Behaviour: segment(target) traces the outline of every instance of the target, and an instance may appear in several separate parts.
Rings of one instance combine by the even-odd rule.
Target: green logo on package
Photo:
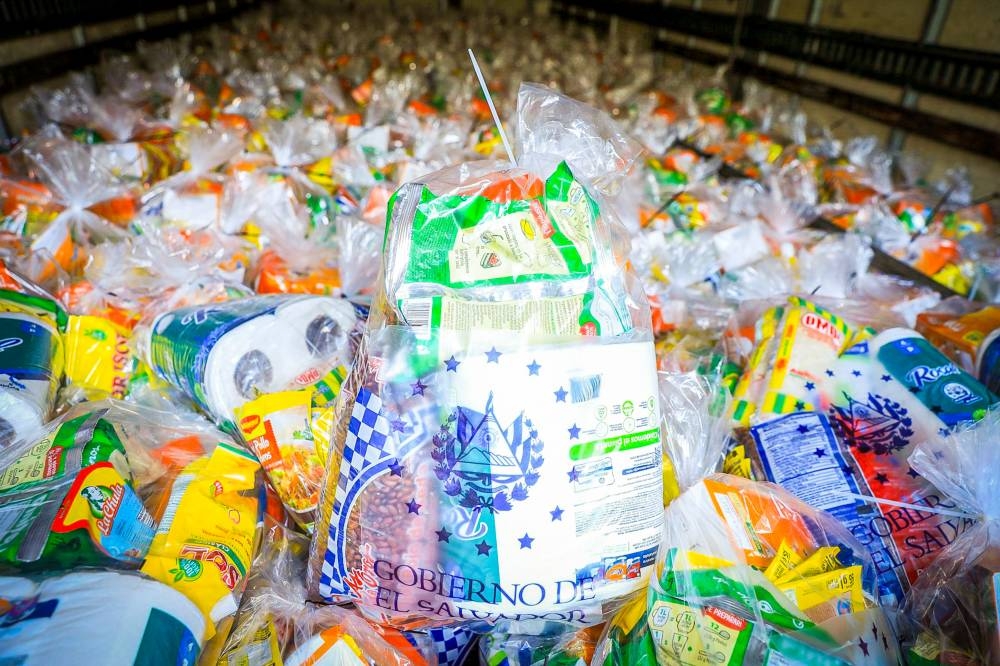
[[[174,575],[173,583],[179,582],[183,580],[193,581],[201,576],[203,569],[202,563],[198,561],[189,559],[178,559],[178,566],[168,572]]]

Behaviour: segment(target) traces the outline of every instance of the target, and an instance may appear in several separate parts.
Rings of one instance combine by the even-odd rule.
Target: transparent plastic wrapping
[[[312,296],[258,296],[217,303],[184,307],[162,314],[154,320],[148,330],[139,334],[141,353],[151,369],[165,381],[181,389],[191,400],[223,426],[233,428],[239,419],[236,410],[261,396],[297,389],[315,390],[324,395],[323,405],[335,398],[352,357],[353,347],[350,335],[357,321],[354,309],[346,300]],[[314,399],[307,394],[306,405]]]
[[[754,664],[785,660],[790,663],[873,664],[901,664],[891,626],[875,600],[875,568],[862,545],[834,518],[800,501],[779,487],[726,475],[710,475],[689,489],[666,508],[664,539],[657,570],[648,593],[647,619],[659,666],[705,663]]]
[[[940,549],[935,543],[938,533],[951,541],[969,526],[944,505],[941,491],[906,462],[915,445],[978,418],[999,400],[984,386],[954,364],[915,331],[890,327],[880,333],[857,325],[833,312],[850,312],[795,298],[764,312],[755,324],[756,345],[735,390],[733,417],[739,426],[724,469],[745,477],[778,483],[793,495],[827,509],[865,546],[878,571],[878,597],[884,606],[897,606],[920,571],[932,563]]]
[[[310,564],[310,595],[323,600],[352,599],[365,614],[410,629],[475,623],[516,623],[521,633],[538,623],[562,622],[581,627],[601,622],[621,598],[641,588],[655,553],[662,507],[659,416],[648,305],[616,254],[614,221],[564,161],[542,173],[485,161],[460,165],[403,186],[391,199],[382,268],[359,357],[342,393]],[[580,122],[591,147],[598,130]],[[524,90],[521,104],[535,108]]]
[[[554,623],[546,632],[530,635],[522,635],[493,632],[484,635],[479,642],[479,663],[483,666],[489,666],[493,664],[507,664],[519,666],[587,666],[592,663],[597,642],[602,628],[600,625],[583,629],[569,630],[563,625]]]
[[[64,373],[64,340],[61,334],[66,328],[66,312],[43,290],[16,272],[0,263],[0,338],[4,352],[0,386],[0,457],[3,449],[20,440],[30,439],[40,434],[42,426],[50,417]]]
[[[46,573],[90,567],[137,570],[186,596],[203,616],[193,640],[201,644],[233,617],[245,586],[247,570],[257,547],[263,488],[259,462],[210,425],[175,414],[114,401],[100,401],[77,406],[47,427],[47,435],[37,441],[20,442],[4,450],[0,459],[0,511],[10,528],[0,552],[0,568],[9,573]]]
[[[920,442],[908,459],[912,468],[936,486],[946,498],[948,508],[966,516],[954,519],[966,524],[966,530],[943,548],[932,564],[920,573],[907,597],[903,613],[908,617],[912,634],[908,643],[908,663],[922,665],[961,663],[986,666],[1000,660],[1000,637],[998,623],[997,587],[1000,581],[1000,481],[996,473],[996,440],[1000,427],[1000,411],[993,410],[975,425],[942,439]]]
[[[434,648],[428,636],[410,640],[400,632],[373,625],[349,607],[311,605],[305,600],[304,571],[309,539],[274,522],[268,522],[259,557],[254,561],[247,591],[232,629],[218,655],[217,663],[221,666],[264,663],[309,664],[322,657],[323,663],[351,665],[362,663],[395,666],[452,666],[433,659]]]

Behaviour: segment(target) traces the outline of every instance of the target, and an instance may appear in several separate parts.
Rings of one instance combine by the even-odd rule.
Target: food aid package
[[[84,567],[135,569],[188,597],[205,619],[196,640],[205,641],[235,614],[258,543],[263,489],[260,464],[254,457],[208,423],[200,424],[179,415],[112,401],[79,404],[47,428],[47,436],[3,452],[0,476],[0,521],[6,527],[0,537],[0,568],[9,573],[53,572]]]
[[[661,449],[655,366],[648,306],[623,266],[612,219],[570,163],[550,154],[522,152],[520,160],[545,165],[540,172],[496,162],[473,163],[447,169],[403,186],[390,201],[382,273],[359,356],[342,392],[310,563],[310,596],[325,600],[351,599],[366,614],[408,629],[479,622],[519,622],[516,633],[531,633],[532,622],[599,623],[621,598],[642,588],[654,560],[662,517]],[[531,108],[566,105],[568,123],[579,104],[540,87],[525,87],[519,100],[520,124],[531,125]],[[609,139],[604,156],[607,175],[630,164]],[[590,140],[599,135],[598,128],[580,118],[576,130]],[[558,124],[551,136],[554,149],[568,140]],[[535,133],[533,150],[546,146]]]
[[[645,594],[640,594],[621,607],[612,619],[608,621],[590,662],[595,666],[657,666],[656,649],[647,619],[647,600]]]
[[[220,424],[232,428],[234,424],[234,410],[259,395],[312,384],[333,368],[345,365],[350,358],[349,334],[357,321],[354,309],[346,300],[323,297],[295,296],[259,296],[200,306],[192,306],[165,313],[153,322],[147,336],[145,351],[149,367],[163,379],[180,389]]]
[[[755,413],[748,428],[740,428],[727,457],[725,471],[777,484],[798,498],[833,515],[868,549],[877,572],[880,601],[887,606],[899,605],[915,576],[972,523],[954,512],[954,505],[906,461],[917,442],[938,436],[963,423],[976,421],[998,398],[914,331],[894,327],[878,334],[847,321],[815,303],[800,300],[765,314],[758,323],[758,343],[736,391],[735,414],[748,405]]]
[[[649,589],[647,619],[659,666],[700,664],[815,663],[847,665],[900,663],[892,629],[875,596],[875,571],[867,551],[834,518],[802,502],[775,485],[719,473],[703,479],[667,507],[661,566]]]
[[[947,437],[919,442],[910,458],[911,466],[936,486],[957,510],[978,519],[941,552],[930,566],[919,574],[908,594],[904,608],[913,635],[909,637],[907,656],[910,664],[925,666],[952,664],[987,665],[1000,660],[1000,544],[1000,488],[995,466],[997,438],[1000,431],[1000,412],[993,410],[982,420]]]
[[[81,571],[34,581],[28,578],[0,577],[0,661],[28,666],[75,662],[125,666],[141,663],[168,666],[196,663],[203,645],[204,620],[195,605],[182,594],[161,583],[137,574],[111,571]]]
[[[870,557],[857,540],[831,516],[799,500],[777,486],[713,472],[723,461],[728,417],[728,394],[716,374],[660,373],[665,448],[676,467],[681,494],[666,507],[659,563],[646,595],[645,629],[638,628],[640,609],[625,606],[610,622],[598,652],[603,664],[654,664],[664,665],[788,663],[859,664],[898,664],[895,636],[875,597],[875,570]]]

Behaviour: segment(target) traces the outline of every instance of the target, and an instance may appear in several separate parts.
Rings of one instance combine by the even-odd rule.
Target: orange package
[[[970,313],[959,316],[944,312],[924,312],[917,316],[916,330],[941,351],[968,372],[975,374],[975,363],[980,347],[987,336],[1000,327],[1000,306],[991,305]]]
[[[802,553],[814,550],[817,544],[801,513],[784,503],[781,498],[782,493],[773,492],[771,484],[753,482],[727,475],[715,475],[702,481],[716,511],[734,535],[745,555],[747,564],[763,569],[770,563],[783,542],[794,551]]]
[[[259,262],[259,270],[255,285],[256,291],[261,294],[279,293],[292,294],[313,294],[322,295],[339,294],[341,284],[339,272],[336,268],[326,267],[316,268],[307,272],[293,271],[282,258],[272,251],[268,250],[261,255]]]

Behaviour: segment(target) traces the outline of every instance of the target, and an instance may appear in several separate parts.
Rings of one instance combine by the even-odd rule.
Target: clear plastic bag
[[[115,401],[102,401],[76,406],[47,427],[47,436],[6,448],[0,460],[0,512],[11,527],[0,555],[3,570],[14,573],[62,571],[90,567],[138,570],[176,590],[192,601],[204,619],[194,640],[201,644],[235,613],[258,542],[257,528],[263,507],[261,468],[256,459],[208,424],[176,414]]]
[[[373,625],[349,607],[317,606],[306,602],[303,582],[308,539],[275,523],[269,523],[260,555],[254,562],[247,592],[232,631],[221,648],[217,660],[219,666],[232,666],[243,663],[257,664],[262,663],[309,664],[322,657],[324,663],[352,666],[360,664],[407,666],[451,666],[434,660],[434,648],[426,636],[412,641],[399,632]]]
[[[925,441],[918,444],[908,460],[912,468],[931,482],[950,500],[949,508],[976,518],[976,522],[942,549],[932,564],[921,572],[910,590],[903,611],[910,621],[911,639],[908,643],[909,663],[922,665],[960,663],[975,665],[994,664],[1000,657],[1000,637],[997,621],[997,587],[1000,582],[1000,490],[996,462],[996,438],[1000,428],[1000,411],[993,410],[975,425],[942,439]]]
[[[341,379],[329,377],[331,372],[343,377],[354,353],[351,335],[357,320],[354,308],[346,300],[311,296],[257,296],[216,303],[184,307],[161,314],[151,324],[148,331],[139,333],[141,354],[152,370],[164,380],[181,389],[191,400],[226,428],[234,428],[237,420],[235,410],[263,395],[294,389],[307,389],[320,382],[335,395]]]
[[[666,508],[664,540],[656,576],[649,589],[647,619],[660,666],[696,664],[709,657],[714,663],[757,664],[783,658],[794,664],[823,660],[842,665],[900,663],[892,630],[874,595],[875,568],[861,544],[833,518],[795,498],[779,487],[726,475],[711,475],[694,485]]]
[[[565,161],[543,173],[488,162],[459,165],[400,188],[391,201],[383,267],[361,351],[339,405],[328,477],[310,563],[310,595],[325,600],[352,598],[363,612],[394,625],[412,628],[485,622],[518,622],[522,632],[537,622],[560,621],[579,626],[600,622],[621,598],[641,587],[654,553],[662,505],[659,420],[648,306],[621,263],[613,221]],[[576,129],[588,132],[587,149],[596,147],[596,131],[581,121]]]

